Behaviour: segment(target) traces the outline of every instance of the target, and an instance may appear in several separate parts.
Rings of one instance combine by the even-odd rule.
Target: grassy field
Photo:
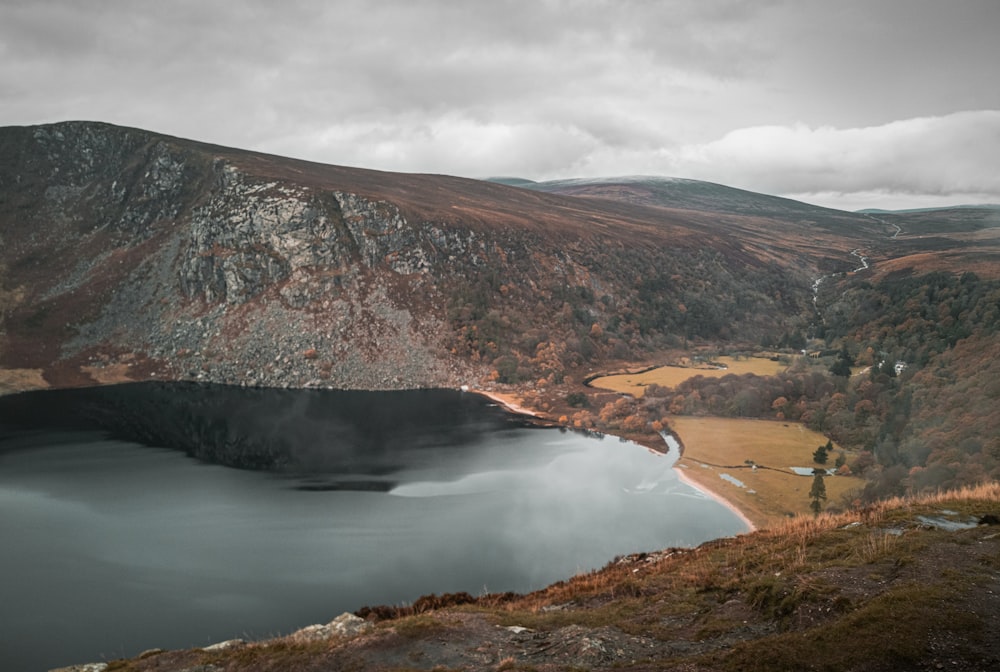
[[[767,527],[788,517],[801,514],[811,514],[809,494],[814,477],[796,475],[789,467],[814,467],[812,453],[818,446],[826,444],[828,438],[799,424],[776,421],[717,418],[673,417],[669,426],[680,438],[684,446],[684,455],[677,465],[685,476],[725,498],[742,511],[756,526]],[[825,477],[827,503],[839,503],[844,495],[863,486],[864,482],[861,478],[841,476]],[[831,468],[839,450],[836,446],[826,466]],[[741,482],[744,488],[723,478],[723,473]],[[748,459],[760,467],[754,470],[746,464]]]
[[[620,374],[599,377],[590,382],[591,386],[603,389],[607,389],[640,397],[644,394],[645,387],[653,383],[667,387],[673,387],[694,376],[719,377],[731,374],[740,375],[750,373],[763,376],[776,374],[786,369],[787,364],[764,358],[742,358],[737,360],[727,355],[713,360],[727,367],[723,369],[702,367],[692,365],[670,365],[635,374]]]

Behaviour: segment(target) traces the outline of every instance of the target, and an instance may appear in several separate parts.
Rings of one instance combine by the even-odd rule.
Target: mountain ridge
[[[730,212],[740,214],[775,212],[834,216],[843,217],[846,222],[855,219],[856,213],[811,204],[789,198],[755,192],[710,181],[670,176],[643,175],[585,178],[567,178],[539,181],[529,181],[523,188],[551,193],[582,195],[591,197],[627,200],[662,207]]]
[[[848,269],[856,237],[878,238],[880,224],[858,218],[850,235],[818,230],[809,223],[748,218],[538,192],[449,176],[392,173],[326,165],[221,147],[108,124],[69,122],[60,124],[0,129],[0,150],[8,159],[0,169],[0,227],[5,243],[0,257],[5,341],[0,360],[6,368],[38,370],[53,385],[101,383],[94,371],[117,367],[133,378],[161,377],[272,385],[384,388],[456,384],[482,380],[514,361],[512,378],[559,376],[590,361],[666,346],[681,339],[730,338],[734,332],[712,315],[727,313],[746,326],[746,339],[755,340],[775,325],[759,317],[766,312],[793,323],[809,320],[809,277],[825,269]],[[549,367],[530,363],[550,324],[578,340]],[[761,240],[760,230],[779,226],[797,235]],[[527,342],[500,343],[511,332],[538,332]],[[685,312],[688,303],[707,302],[694,318]],[[595,323],[608,333],[602,340],[586,335]],[[279,343],[278,326],[299,325]],[[655,297],[642,288],[651,281],[660,288]],[[715,288],[711,297],[700,290],[707,282]],[[326,336],[313,342],[304,335],[318,332]]]
[[[936,212],[953,210],[980,209],[995,210],[1000,208],[1000,204],[985,203],[983,204],[961,204],[941,206],[893,209],[867,208],[855,211],[862,214],[904,214],[915,213]]]

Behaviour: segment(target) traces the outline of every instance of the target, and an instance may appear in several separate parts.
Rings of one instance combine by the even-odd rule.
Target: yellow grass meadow
[[[758,357],[735,359],[727,355],[713,359],[727,368],[710,368],[691,364],[662,366],[642,373],[602,376],[591,381],[590,385],[597,388],[606,389],[639,397],[643,395],[646,387],[653,383],[666,387],[674,387],[688,379],[698,375],[709,377],[720,377],[731,374],[741,375],[751,373],[762,376],[776,375],[787,368],[788,364],[769,359]]]
[[[799,424],[778,421],[719,418],[671,417],[670,429],[679,436],[685,451],[677,465],[683,476],[726,499],[741,511],[758,527],[769,527],[792,516],[811,515],[809,493],[814,479],[811,475],[801,476],[794,473],[790,467],[812,468],[819,466],[813,462],[812,455],[817,447],[827,443],[826,437]],[[824,479],[827,496],[824,506],[840,503],[846,495],[863,487],[863,479],[847,476],[829,476]],[[825,467],[832,468],[840,448],[836,446]],[[754,469],[746,462],[751,461],[759,467]]]

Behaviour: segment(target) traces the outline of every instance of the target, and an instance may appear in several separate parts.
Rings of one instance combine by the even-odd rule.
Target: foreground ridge
[[[887,501],[861,510],[799,519],[735,538],[717,540],[693,549],[669,549],[617,558],[602,569],[569,579],[528,595],[428,596],[407,607],[365,608],[366,620],[346,614],[327,626],[312,626],[289,636],[261,642],[228,642],[221,646],[172,652],[150,651],[132,659],[62,669],[66,671],[100,670],[219,671],[366,669],[375,670],[559,670],[572,668],[644,670],[920,670],[925,669],[988,670],[1000,665],[1000,635],[994,627],[1000,613],[1000,484],[992,483],[952,493]]]

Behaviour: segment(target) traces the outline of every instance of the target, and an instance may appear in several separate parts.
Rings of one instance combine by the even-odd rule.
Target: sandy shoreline
[[[716,491],[690,477],[683,468],[678,465],[680,457],[674,464],[673,468],[681,481],[727,508],[747,526],[749,533],[754,531],[758,528],[741,509]],[[538,413],[527,409],[521,406],[510,396],[498,393],[476,389],[469,389],[468,392],[480,395],[489,398],[512,412],[536,418],[543,417]]]
[[[477,389],[469,389],[464,391],[486,397],[502,406],[511,412],[536,418],[543,417],[538,413],[527,409],[522,406],[511,396],[499,393]]]
[[[718,493],[712,490],[705,485],[691,478],[686,472],[687,470],[675,464],[673,468],[678,474],[679,479],[683,482],[716,501],[728,509],[746,524],[750,533],[758,529],[756,526],[747,516],[743,511],[730,501]]]

